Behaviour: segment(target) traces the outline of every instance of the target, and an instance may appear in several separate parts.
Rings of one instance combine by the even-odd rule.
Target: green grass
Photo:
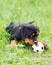
[[[52,0],[0,0],[0,65],[52,65]],[[8,45],[9,45],[10,41],[9,40],[9,36],[7,32],[6,33],[5,28],[11,21],[15,21],[13,22],[17,21],[21,21],[27,23],[30,21],[33,21],[31,20],[35,20],[34,25],[38,25],[40,29],[40,32],[39,39],[42,40],[49,45],[50,49],[47,51],[42,52],[44,53],[36,53],[32,52],[32,50],[28,47],[24,49],[24,48],[17,45],[15,48],[11,49],[10,49]],[[20,42],[21,45],[23,42]]]

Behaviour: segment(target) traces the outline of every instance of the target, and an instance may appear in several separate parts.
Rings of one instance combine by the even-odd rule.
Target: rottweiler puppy
[[[39,30],[40,31],[38,26],[36,26],[31,23],[35,22],[34,21],[30,22],[27,24],[20,23],[16,22],[12,22],[9,24],[10,25],[6,27],[6,31],[10,34],[11,34],[11,35],[10,39],[11,43],[10,47],[14,47],[18,42],[22,40],[25,41],[26,44],[33,45],[36,41],[39,34]]]

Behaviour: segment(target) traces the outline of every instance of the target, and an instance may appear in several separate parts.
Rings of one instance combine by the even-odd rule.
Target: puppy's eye
[[[31,35],[34,36],[36,34],[34,33]]]
[[[43,49],[43,47],[40,48]]]
[[[30,36],[33,37],[35,36],[35,33],[34,33]]]

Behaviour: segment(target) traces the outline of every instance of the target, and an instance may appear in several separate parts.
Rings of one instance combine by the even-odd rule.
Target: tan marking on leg
[[[10,46],[10,48],[12,48],[16,46],[17,42],[16,40],[12,40]]]

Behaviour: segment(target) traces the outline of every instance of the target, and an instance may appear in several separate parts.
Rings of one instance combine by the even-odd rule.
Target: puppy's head
[[[9,25],[9,26],[6,27],[6,31],[9,33],[11,33],[13,29],[13,23],[12,21]]]
[[[33,24],[30,24],[23,26],[23,35],[24,37],[30,39],[28,40],[36,41],[39,34],[39,27],[37,26],[31,25]]]

